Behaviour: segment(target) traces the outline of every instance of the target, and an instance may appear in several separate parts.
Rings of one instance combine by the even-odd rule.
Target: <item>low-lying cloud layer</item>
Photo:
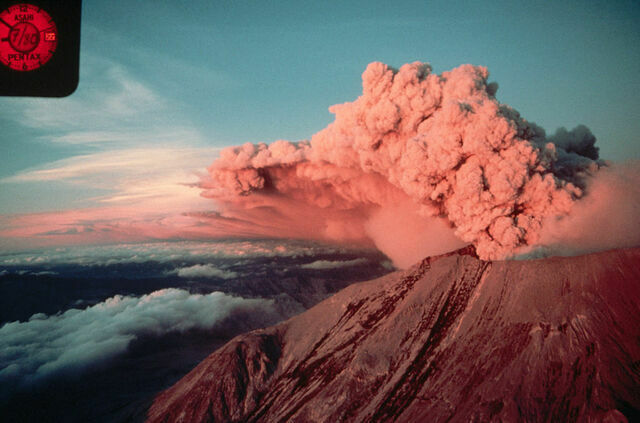
[[[221,269],[209,264],[196,264],[196,265],[175,269],[174,273],[183,278],[210,278],[233,279],[239,275],[235,272]]]
[[[317,260],[313,262],[301,265],[300,264],[300,268],[305,269],[320,270],[331,269],[335,269],[348,267],[366,264],[368,260],[361,258],[359,259],[347,260],[339,261],[321,260]]]
[[[350,252],[357,253],[365,251],[361,249],[349,249],[333,245],[301,241],[264,239],[260,240],[185,241],[157,242],[126,244],[62,247],[0,254],[0,266],[62,265],[66,264],[83,265],[107,265],[131,263],[183,261],[206,261],[218,259],[236,259],[240,260],[261,257],[300,257]]]
[[[61,314],[53,315],[35,314],[29,321],[8,323],[0,328],[0,386],[11,389],[62,373],[79,371],[125,352],[132,341],[141,336],[159,336],[173,332],[183,332],[194,329],[210,330],[235,313],[250,312],[264,317],[266,323],[276,321],[278,316],[272,300],[239,298],[219,292],[202,295],[192,294],[184,290],[171,288],[157,291],[140,297],[122,296],[118,295],[85,309],[71,309]]]
[[[353,102],[336,105],[329,109],[336,117],[333,123],[304,142],[277,141],[271,144],[245,145],[223,150],[201,185],[206,196],[215,200],[220,211],[208,217],[221,233],[229,233],[363,242],[371,241],[398,265],[406,266],[426,255],[441,253],[472,242],[483,259],[503,259],[551,243],[564,245],[564,241],[553,237],[568,231],[578,245],[596,216],[581,210],[589,206],[592,196],[609,197],[605,209],[615,208],[622,202],[638,203],[637,171],[632,183],[612,188],[599,160],[594,135],[583,125],[548,136],[542,128],[523,119],[516,110],[496,100],[497,84],[487,82],[488,72],[484,67],[464,65],[437,76],[427,64],[417,62],[394,69],[381,63],[370,63],[363,75],[363,94]],[[631,244],[640,242],[637,230],[626,234],[626,226],[610,223],[607,247],[619,245],[621,235]],[[629,209],[627,221],[638,224],[638,209]]]

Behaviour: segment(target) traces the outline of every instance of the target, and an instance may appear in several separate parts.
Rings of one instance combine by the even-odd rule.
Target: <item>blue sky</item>
[[[561,126],[571,128],[583,122],[595,133],[604,159],[640,158],[638,111],[640,107],[640,3],[632,1],[496,2],[367,1],[112,1],[84,0],[83,5],[80,85],[71,97],[59,99],[0,98],[0,123],[3,129],[0,147],[0,214],[30,213],[109,205],[131,206],[150,199],[173,210],[210,208],[194,188],[177,193],[176,184],[194,182],[221,147],[249,142],[306,139],[332,121],[329,105],[354,100],[361,92],[360,76],[368,63],[379,60],[396,67],[415,60],[429,62],[438,73],[465,63],[486,66],[500,86],[497,97],[551,133]]]

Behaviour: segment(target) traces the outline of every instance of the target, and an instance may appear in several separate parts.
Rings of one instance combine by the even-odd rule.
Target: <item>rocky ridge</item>
[[[584,256],[522,261],[481,261],[471,248],[427,259],[408,270],[392,273],[376,280],[351,285],[307,311],[280,324],[237,337],[211,355],[175,385],[157,396],[148,413],[148,422],[310,422],[523,421],[534,422],[561,421],[639,421],[640,412],[640,248],[604,252]]]

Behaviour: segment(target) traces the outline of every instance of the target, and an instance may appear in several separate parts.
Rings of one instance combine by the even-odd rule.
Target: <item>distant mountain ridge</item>
[[[396,272],[375,280],[352,285],[305,312],[278,325],[237,337],[215,352],[172,387],[158,395],[148,413],[148,422],[379,422],[600,421],[613,422],[640,421],[640,248],[610,251],[582,256],[523,261],[480,261],[470,247],[453,253],[426,259],[406,271]]]

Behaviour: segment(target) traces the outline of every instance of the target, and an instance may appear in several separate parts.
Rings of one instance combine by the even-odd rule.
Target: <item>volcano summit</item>
[[[239,336],[211,355],[175,385],[158,396],[148,413],[148,422],[211,422],[215,421],[252,422],[307,422],[530,421],[600,421],[615,422],[636,421],[640,415],[640,324],[640,249],[634,248],[574,257],[523,261],[480,261],[471,247],[453,253],[426,259],[406,271],[396,272],[375,280],[352,285],[302,314],[276,326]]]

